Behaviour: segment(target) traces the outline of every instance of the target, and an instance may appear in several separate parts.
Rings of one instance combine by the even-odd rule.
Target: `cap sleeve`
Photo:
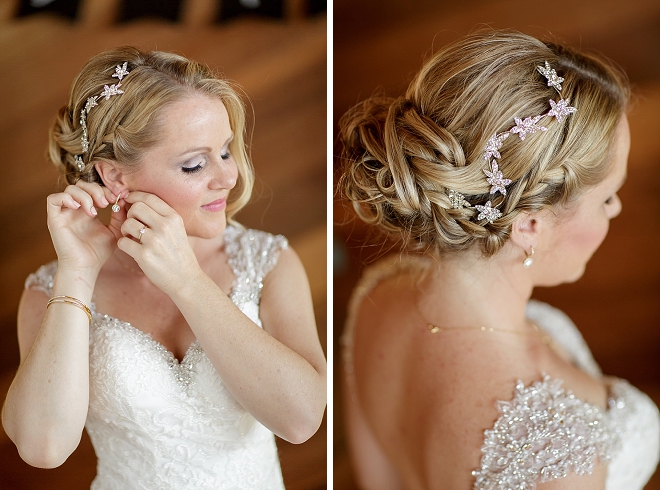
[[[571,471],[579,475],[592,474],[597,456],[601,462],[609,461],[618,443],[616,431],[612,429],[607,413],[592,405],[578,399],[569,391],[563,389],[561,380],[553,379],[546,375],[542,380],[525,387],[521,380],[516,383],[513,400],[509,402],[498,401],[500,416],[491,430],[486,430],[482,450],[481,468],[472,472],[475,479],[474,490],[536,489],[536,484],[566,477]]]
[[[266,232],[256,230],[231,228],[225,232],[225,247],[228,257],[228,261],[236,277],[232,293],[232,297],[237,304],[252,301],[259,303],[264,279],[269,272],[276,266],[279,257],[280,251],[288,247],[288,242],[286,238],[280,235],[273,235]]]
[[[54,275],[57,273],[57,261],[53,261],[42,266],[35,272],[28,276],[25,282],[25,289],[31,289],[41,291],[50,296],[52,296]]]

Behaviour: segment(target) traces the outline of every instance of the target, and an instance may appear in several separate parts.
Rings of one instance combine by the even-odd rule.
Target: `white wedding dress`
[[[197,342],[192,343],[181,363],[159,343],[130,324],[103,314],[92,305],[93,320],[90,332],[90,397],[86,427],[98,458],[97,475],[92,484],[92,490],[275,489],[284,489],[273,433],[253,418],[233,397]],[[258,231],[229,226],[224,233],[225,249],[235,276],[231,299],[250,319],[260,326],[259,303],[264,277],[276,264],[279,251],[287,246],[285,238]],[[36,288],[51,296],[56,261],[42,267],[26,280],[26,288]]]
[[[569,473],[591,474],[596,456],[608,464],[606,490],[641,490],[655,470],[659,458],[660,434],[660,414],[652,400],[624,380],[603,376],[582,336],[569,318],[560,311],[544,303],[531,300],[527,308],[527,317],[539,326],[570,355],[575,365],[595,378],[602,379],[609,389],[608,410],[604,411],[580,400],[562,388],[562,380],[545,376],[528,386],[519,381],[515,386],[513,400],[497,402],[499,416],[492,429],[485,431],[480,468],[473,470],[474,490],[534,490],[537,483],[564,477]],[[345,370],[350,379],[352,375],[352,343],[354,324],[358,308],[364,296],[384,278],[403,273],[420,273],[429,266],[428,260],[420,257],[395,256],[385,258],[366,269],[351,298],[345,332],[342,339]]]

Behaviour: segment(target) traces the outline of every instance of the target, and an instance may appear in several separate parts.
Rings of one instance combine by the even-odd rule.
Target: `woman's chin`
[[[584,266],[572,276],[563,282],[566,283],[573,283],[577,281],[583,276],[585,271],[585,267]]]
[[[216,238],[223,234],[227,226],[226,220],[223,215],[223,219],[216,222],[211,225],[203,226],[199,225],[190,227],[186,226],[186,232],[189,237],[192,237],[206,239],[211,239]]]
[[[585,266],[583,265],[577,270],[573,271],[569,274],[564,274],[560,276],[556,275],[542,279],[535,284],[535,287],[552,287],[557,286],[563,284],[568,284],[573,283],[579,280],[584,274],[585,270]]]

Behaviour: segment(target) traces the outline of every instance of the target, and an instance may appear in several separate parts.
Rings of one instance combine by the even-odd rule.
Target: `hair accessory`
[[[120,195],[118,195],[116,199],[116,201],[112,206],[112,208],[111,208],[114,213],[118,213],[120,211],[120,207],[118,203],[119,199],[120,199]]]
[[[499,170],[498,161],[501,157],[499,150],[507,138],[516,133],[522,142],[527,136],[539,132],[547,132],[547,127],[540,125],[539,121],[545,117],[555,117],[560,124],[565,117],[577,111],[575,107],[568,106],[570,100],[561,98],[557,102],[551,99],[549,101],[551,109],[545,114],[523,118],[514,117],[515,126],[506,131],[494,134],[487,142],[484,151],[483,158],[488,162],[490,169],[484,171],[487,182],[491,185],[490,194],[499,193],[506,197],[507,192],[506,187],[512,183],[511,179],[504,178],[503,173]],[[555,70],[550,67],[546,60],[544,66],[537,66],[537,70],[548,80],[548,86],[552,86],[560,95],[564,78],[558,76]],[[485,219],[491,224],[503,214],[488,200],[485,205],[474,205],[479,212],[477,220]],[[452,193],[461,196],[460,206],[470,206],[463,195],[450,189],[450,199],[453,208],[457,208],[452,199]],[[530,265],[532,261],[529,257]]]
[[[62,303],[69,304],[75,306],[84,311],[88,318],[90,325],[92,321],[92,315],[90,310],[88,306],[81,301],[76,298],[69,296],[63,295],[58,296],[53,296],[48,302],[46,308],[50,307],[53,303]]]
[[[97,106],[102,98],[106,100],[115,95],[119,95],[125,92],[120,89],[123,78],[130,73],[127,69],[127,62],[124,62],[123,65],[117,65],[114,73],[112,77],[118,78],[118,83],[110,85],[104,85],[104,89],[99,95],[88,98],[85,105],[80,114],[80,122],[83,132],[81,142],[83,155],[89,151],[89,144],[86,121],[87,115],[93,107]],[[76,155],[74,160],[79,171],[83,170],[85,166],[83,159],[81,155]]]
[[[454,190],[450,189],[448,196],[453,209],[461,209],[464,207],[471,207],[470,203],[466,200],[464,195]]]
[[[545,67],[537,66],[537,70],[548,80],[547,86],[552,86],[559,92],[561,92],[562,88],[561,84],[564,80],[564,78],[558,76],[555,70],[550,67],[549,63],[545,60]]]
[[[533,263],[533,259],[534,251],[533,247],[530,247],[530,251],[529,253],[525,252],[526,253],[526,257],[523,262],[523,266],[526,268],[530,268]]]
[[[496,208],[491,207],[491,201],[487,201],[485,206],[479,205],[475,205],[475,208],[480,212],[477,218],[479,220],[485,219],[491,224],[497,219],[502,216],[502,213]]]
[[[493,194],[499,191],[502,195],[506,195],[506,186],[513,182],[509,179],[503,178],[502,172],[498,170],[498,165],[496,160],[492,160],[491,165],[491,172],[484,170],[484,172],[487,176],[487,180],[491,185],[490,193]]]

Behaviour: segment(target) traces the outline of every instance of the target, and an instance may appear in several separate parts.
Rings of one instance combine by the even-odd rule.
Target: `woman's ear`
[[[521,212],[513,221],[510,239],[513,244],[519,247],[527,253],[531,247],[536,247],[542,233],[548,223],[549,216],[543,212],[535,212],[531,213],[525,212]]]
[[[126,174],[116,162],[107,160],[99,160],[95,162],[96,170],[106,187],[117,196],[129,189],[125,178]]]

